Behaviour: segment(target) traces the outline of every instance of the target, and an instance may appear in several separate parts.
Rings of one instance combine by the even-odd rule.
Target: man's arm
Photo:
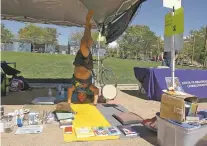
[[[86,23],[85,28],[84,35],[81,40],[81,43],[80,48],[81,52],[85,58],[86,57],[89,55],[89,46],[90,46],[92,42],[91,35],[91,25],[90,21],[93,14],[93,11],[89,11],[86,18]]]

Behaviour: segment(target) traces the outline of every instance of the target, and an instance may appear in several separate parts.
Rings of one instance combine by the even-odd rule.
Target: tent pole
[[[98,87],[100,83],[99,84],[100,73],[99,69],[100,65],[99,62],[100,64],[100,58],[99,54],[100,46],[100,40],[101,32],[100,30],[98,37],[98,72],[97,76],[98,82],[97,80]]]
[[[173,35],[172,38],[172,43],[171,41],[172,46],[171,49],[172,47],[171,52],[171,68],[172,82],[172,86],[174,90],[175,84],[175,35]],[[174,11],[175,13],[174,5],[173,7],[172,16],[174,16]]]

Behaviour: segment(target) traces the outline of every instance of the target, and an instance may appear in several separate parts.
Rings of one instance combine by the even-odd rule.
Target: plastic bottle
[[[17,126],[17,121],[19,113],[19,110],[15,110],[14,113],[15,119],[15,123]]]
[[[17,115],[17,125],[18,127],[22,127],[23,126],[22,122],[22,118],[19,116],[21,115]]]
[[[64,91],[65,93],[64,88],[62,88],[61,93],[61,98],[64,99]]]
[[[60,93],[62,88],[60,84],[58,87],[58,90]]]
[[[49,89],[48,94],[49,97],[52,97],[52,91],[53,90]]]

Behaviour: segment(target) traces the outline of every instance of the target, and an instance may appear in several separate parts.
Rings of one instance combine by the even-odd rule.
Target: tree
[[[194,64],[194,62],[202,63],[203,65],[205,58],[206,55],[205,50],[205,37],[206,31],[205,27],[202,27],[198,30],[191,30],[189,35],[185,40],[184,49],[184,53],[191,58],[191,63]]]
[[[119,44],[122,49],[123,54],[129,58],[140,58],[139,54],[143,54],[147,57],[149,57],[151,53],[152,54],[154,47],[157,43],[157,37],[154,32],[152,32],[148,26],[140,25],[135,25],[128,27],[124,34],[122,36],[119,40]]]
[[[44,29],[44,27],[40,27],[33,24],[29,24],[27,25],[23,28],[22,28],[18,31],[18,35],[19,39],[28,40],[29,40],[33,43],[42,44],[46,43],[51,44],[57,45],[58,43],[57,38],[60,34],[57,32],[56,28],[45,27]]]
[[[201,27],[200,29],[196,30],[191,30],[189,35],[184,39],[184,49],[182,49],[180,54],[179,55],[179,60],[185,60],[194,65],[199,65],[203,64],[204,67],[207,61],[207,48],[206,50],[205,45],[207,42],[205,40],[207,32],[206,27]]]
[[[9,42],[13,37],[14,39],[14,36],[10,30],[6,28],[4,24],[1,24],[1,41],[7,43],[5,42]]]
[[[60,34],[61,33],[58,33],[56,28],[53,28],[47,27],[43,29],[43,38],[44,42],[49,43],[55,45],[59,44],[58,43],[58,40],[57,39]]]
[[[84,31],[79,31],[77,32],[76,32],[71,35],[71,41],[77,45],[80,45],[80,42],[84,34]],[[93,48],[97,48],[95,47],[99,44],[98,43],[97,39],[99,34],[97,31],[92,31],[91,34],[91,36],[93,40]],[[101,48],[105,48],[106,47],[105,42],[100,42],[100,46]]]
[[[18,31],[18,35],[19,39],[25,40],[29,40],[33,43],[37,43],[41,44],[44,40],[43,39],[43,32],[41,28],[42,27],[39,27],[33,24],[29,24],[27,25],[23,28],[22,28]]]

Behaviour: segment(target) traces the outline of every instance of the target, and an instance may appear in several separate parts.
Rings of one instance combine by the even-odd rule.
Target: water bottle
[[[52,91],[53,90],[49,89],[48,94],[49,97],[52,97]]]
[[[58,87],[58,92],[62,92],[61,91],[62,88],[60,84]]]
[[[62,88],[61,93],[61,98],[64,99],[64,91],[65,93],[64,88]]]

